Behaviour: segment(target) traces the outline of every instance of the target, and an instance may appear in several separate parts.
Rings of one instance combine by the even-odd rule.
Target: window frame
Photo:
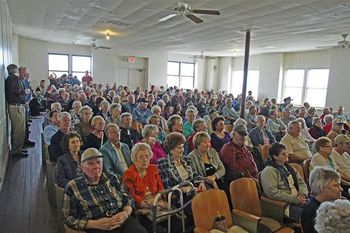
[[[84,77],[84,75],[86,70],[84,71],[74,71],[73,68],[73,57],[89,57],[90,59],[90,69],[88,70],[90,74],[91,73],[92,63],[92,56],[90,55],[83,55],[71,54],[70,59],[71,57],[70,62],[71,60],[70,65],[70,69],[71,69],[70,73],[74,74],[75,73],[82,73]],[[82,81],[81,78],[78,77],[79,80]]]
[[[167,66],[169,62],[174,63],[178,63],[179,65],[178,75],[170,74],[169,74],[167,69],[167,80],[169,76],[170,77],[177,77],[178,79],[178,85],[175,85],[179,88],[181,88],[182,82],[182,77],[192,78],[192,88],[195,88],[195,63],[193,62],[187,62],[179,61],[169,60],[167,64]],[[182,68],[182,64],[189,64],[193,65],[193,76],[186,75],[182,75],[181,72]],[[168,85],[168,79],[167,81],[167,87]]]
[[[63,72],[61,73],[67,72],[67,76],[68,75],[70,68],[70,58],[69,54],[61,53],[50,53],[52,52],[48,53],[48,70],[48,74],[58,72]],[[50,55],[62,55],[67,56],[68,64],[68,70],[51,70],[49,69],[50,67],[50,58],[49,60]]]
[[[234,80],[235,72],[242,72],[242,84],[243,86],[243,78],[244,70],[240,69],[233,69],[231,73],[231,78],[229,79],[227,91],[228,93],[232,93],[235,96],[242,94],[242,87],[241,85],[240,88],[239,93],[234,93],[234,91],[232,87],[233,85]],[[249,90],[250,91],[250,87],[249,89],[248,85],[249,72],[257,72],[258,76],[257,74],[258,79],[256,83],[257,83],[257,89],[255,90],[251,90],[252,91],[254,96],[257,98],[259,91],[260,74],[260,70],[258,69],[249,69],[248,72],[247,77],[247,81],[246,96]]]

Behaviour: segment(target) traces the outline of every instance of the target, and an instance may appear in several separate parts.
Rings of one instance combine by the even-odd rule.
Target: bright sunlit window
[[[72,55],[72,72],[73,76],[77,76],[80,81],[85,74],[85,71],[91,71],[91,56],[84,56]]]
[[[54,73],[59,77],[64,74],[68,74],[69,70],[69,55],[67,54],[48,54],[49,73],[50,74]]]
[[[238,71],[234,71],[232,77],[229,92],[233,94],[235,97],[240,94],[242,93],[243,81],[243,71],[241,70],[236,70]],[[252,90],[253,96],[257,97],[258,96],[259,78],[259,71],[255,70],[249,70],[248,72],[247,85],[247,92]]]
[[[284,92],[283,99],[287,97],[292,97],[293,101],[294,104],[301,105],[302,103],[302,99],[304,80],[305,73],[304,69],[291,69],[287,70],[286,75],[284,82]]]
[[[306,87],[305,101],[310,103],[311,106],[318,107],[323,107],[325,106],[327,90],[328,85],[329,69],[310,69],[308,72]]]
[[[169,61],[167,67],[167,83],[168,87],[176,86],[181,88],[188,89],[193,89],[194,87],[194,79],[195,73],[194,71],[195,65],[194,63],[190,63],[180,62]]]

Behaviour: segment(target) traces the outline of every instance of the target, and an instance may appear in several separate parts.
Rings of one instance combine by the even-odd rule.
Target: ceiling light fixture
[[[110,35],[109,32],[107,32],[106,37],[107,41],[108,40],[110,39]]]

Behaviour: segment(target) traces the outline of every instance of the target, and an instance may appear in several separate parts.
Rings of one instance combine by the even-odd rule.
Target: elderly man
[[[297,121],[291,121],[288,125],[287,134],[281,138],[281,143],[286,146],[287,153],[289,154],[289,160],[295,162],[302,163],[303,161],[312,157],[312,154],[310,150],[308,145],[301,136],[300,134],[301,130],[301,123]]]
[[[57,116],[59,124],[59,129],[52,137],[50,141],[50,145],[48,149],[49,151],[49,156],[51,161],[56,163],[59,156],[63,155],[64,153],[60,145],[62,140],[65,135],[69,133],[71,125],[71,115],[67,112],[60,112]]]
[[[111,172],[119,177],[123,177],[123,174],[132,164],[130,156],[130,151],[128,145],[124,143],[120,142],[120,130],[118,125],[111,123],[106,126],[105,132],[108,139],[103,145],[100,149],[100,151],[104,156],[103,166],[105,172]]]
[[[50,107],[50,111],[54,111],[61,112],[62,110],[61,104],[57,102],[55,102],[51,104]],[[46,126],[50,124],[49,117],[49,113],[47,113],[44,115],[44,119],[42,124],[42,128],[45,129]]]
[[[348,136],[344,135],[337,135],[334,141],[334,147],[331,154],[333,159],[338,166],[340,170],[342,170],[346,175],[350,177],[350,157],[348,153],[350,150],[350,139]]]
[[[83,176],[70,181],[67,185],[65,190],[63,210],[66,225],[70,228],[79,230],[83,230],[89,233],[128,233],[132,232],[143,233],[147,232],[130,213],[132,213],[131,200],[116,176],[112,174],[104,173],[102,168],[103,164],[102,154],[96,148],[89,148],[81,155],[81,165],[80,165]]]
[[[135,144],[142,139],[141,135],[136,130],[131,127],[132,125],[132,121],[133,119],[131,114],[127,112],[120,114],[120,141],[128,145],[130,150],[131,150],[134,144]]]
[[[348,122],[350,119],[344,112],[344,106],[338,106],[337,111],[338,112],[333,113],[333,115],[335,119],[337,118],[341,118],[344,122]]]
[[[289,107],[285,107],[284,109],[283,107],[282,114],[282,115],[280,119],[282,120],[285,125],[287,125],[292,121],[296,120],[296,117],[295,116],[291,114],[291,109]]]
[[[332,127],[330,131],[327,135],[327,137],[331,139],[332,143],[334,143],[334,138],[335,140],[336,136],[340,135],[342,131],[344,126],[346,123],[340,118],[335,118],[332,122]]]
[[[148,104],[148,100],[145,98],[141,98],[139,101],[139,105],[135,108],[133,110],[132,114],[134,121],[136,121],[142,124],[142,125],[146,125],[148,119],[152,114],[151,110],[147,108]]]
[[[49,119],[50,125],[49,125],[45,127],[43,132],[44,140],[46,145],[50,145],[52,136],[57,133],[58,129],[59,131],[59,126],[58,117],[57,119],[58,112],[56,111],[50,111],[49,114]]]
[[[340,185],[340,177],[334,170],[321,167],[317,167],[311,171],[310,176],[310,180],[309,180],[311,191],[312,196],[307,204],[304,208],[301,215],[301,223],[303,230],[303,232],[308,233],[318,233],[314,228],[315,222],[314,220],[316,216],[316,212],[322,202],[333,201],[341,198],[342,189]]]
[[[245,139],[248,135],[247,128],[245,125],[236,124],[231,135],[232,135],[232,139],[224,145],[220,151],[220,158],[224,165],[226,169],[226,173],[225,178],[228,183],[235,179],[242,177],[250,177],[256,179],[258,174],[258,170],[252,154],[249,149],[245,145]]]
[[[225,101],[225,105],[222,110],[222,115],[224,116],[225,120],[225,124],[233,124],[234,120],[235,121],[240,117],[236,110],[233,108],[232,104],[233,102],[231,98],[227,98]]]

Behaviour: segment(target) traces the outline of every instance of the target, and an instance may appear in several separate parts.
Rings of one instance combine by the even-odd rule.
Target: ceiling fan
[[[202,50],[200,55],[194,55],[193,58],[196,59],[202,59],[200,60],[207,59],[217,59],[215,57],[207,56],[205,56],[203,52]]]
[[[92,49],[112,49],[110,47],[102,46],[97,46],[96,43],[96,39],[91,40],[93,41],[90,45]]]
[[[196,14],[216,15],[220,15],[220,11],[216,10],[197,9],[193,9],[191,5],[183,1],[179,1],[172,9],[172,13],[158,20],[159,22],[163,22],[172,18],[178,15],[181,15],[186,17],[192,21],[197,24],[204,22],[202,19],[195,15]]]
[[[348,34],[341,34],[342,38],[344,39],[336,43],[338,44],[334,46],[322,46],[316,48],[340,48],[344,49],[346,48],[350,48],[350,41],[346,39],[348,36]]]

